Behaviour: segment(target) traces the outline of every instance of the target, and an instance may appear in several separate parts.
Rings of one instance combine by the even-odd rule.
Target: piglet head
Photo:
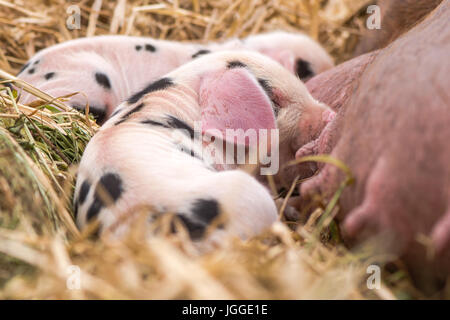
[[[279,130],[279,139],[278,150],[280,170],[274,179],[285,187],[289,187],[292,181],[297,175],[303,178],[310,176],[316,168],[310,164],[287,167],[285,165],[294,159],[298,150],[314,141],[316,141],[323,131],[335,116],[335,112],[325,105],[315,100],[311,95],[302,81],[296,76],[271,59],[256,54],[245,58],[242,56],[239,61],[250,71],[269,98],[276,118],[276,125]],[[255,117],[259,111],[255,110],[254,114],[249,115]]]
[[[316,140],[327,126],[334,118],[335,112],[325,105],[317,101],[311,96],[303,82],[295,75],[289,72],[279,64],[275,62],[271,63],[271,58],[264,62],[260,59],[250,59],[243,61],[247,67],[258,80],[260,84],[265,90],[270,100],[276,115],[276,123],[279,130],[279,147],[278,151],[280,167],[279,173],[275,175],[275,179],[278,184],[288,188],[295,177],[305,178],[313,174],[316,167],[310,163],[296,166],[286,166],[286,164],[295,159],[298,150]],[[312,149],[312,154],[316,151]]]
[[[177,72],[179,77],[183,77],[185,82],[198,93],[198,99],[201,116],[203,133],[208,135],[225,137],[225,142],[233,144],[244,144],[247,148],[256,145],[261,148],[262,139],[267,139],[268,147],[265,151],[273,152],[272,146],[276,143],[278,160],[281,168],[285,162],[295,159],[295,153],[299,148],[318,137],[325,126],[332,117],[333,113],[329,108],[313,99],[302,82],[293,74],[277,62],[259,53],[248,51],[225,51],[204,56],[181,68]],[[298,168],[290,168],[296,172],[280,173],[287,178],[280,178],[288,183],[297,175]],[[250,129],[257,131],[257,139],[250,139],[246,133]],[[278,129],[277,141],[272,140],[271,129]],[[236,130],[234,136],[228,136],[226,132],[229,128]],[[260,135],[260,129],[266,129],[267,135]]]
[[[319,150],[317,141],[326,128],[329,127],[335,116],[335,112],[325,105],[314,100],[307,91],[299,90],[296,95],[292,97],[291,104],[285,108],[282,108],[277,119],[277,125],[280,129],[280,162],[282,165],[279,173],[275,178],[278,184],[289,189],[293,179],[297,176],[301,179],[306,178],[314,174],[317,168],[314,163],[306,163],[299,165],[288,166],[287,164],[297,158],[309,155],[317,154]]]

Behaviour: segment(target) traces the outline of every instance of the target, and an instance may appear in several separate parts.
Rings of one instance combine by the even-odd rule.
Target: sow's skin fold
[[[450,30],[447,25],[450,14],[450,1],[444,1],[427,19],[391,44],[386,49],[356,58],[311,80],[307,85],[315,97],[324,102],[336,101],[332,106],[339,110],[335,119],[314,146],[309,146],[313,153],[329,153],[349,166],[355,177],[355,183],[345,189],[340,200],[341,214],[338,218],[342,221],[344,234],[349,243],[358,242],[372,235],[388,234],[394,240],[387,244],[388,251],[400,254],[420,286],[433,286],[433,281],[427,280],[448,277],[450,269],[450,114],[449,104],[450,62],[447,55],[450,51]],[[319,192],[329,197],[335,192],[344,177],[343,173],[331,165],[325,165],[318,175],[301,185],[300,192],[304,198]],[[430,251],[419,240],[420,235],[429,237]],[[309,154],[307,148],[301,148],[296,155],[301,156]]]
[[[98,219],[103,229],[108,229],[119,235],[127,228],[128,218],[132,219],[137,207],[149,206],[157,210],[156,214],[171,212],[184,224],[192,239],[200,243],[203,238],[209,243],[217,241],[226,233],[244,238],[260,233],[277,219],[277,210],[268,190],[254,178],[241,170],[223,170],[204,149],[204,141],[198,142],[199,137],[193,129],[197,120],[202,122],[201,133],[223,132],[227,129],[264,128],[280,128],[280,140],[282,144],[280,152],[293,159],[296,151],[303,142],[318,136],[325,125],[322,115],[331,113],[329,109],[312,98],[301,81],[275,61],[258,53],[229,51],[206,55],[187,64],[149,84],[142,90],[132,95],[101,128],[89,143],[81,160],[74,198],[78,225],[82,228],[89,222]],[[220,226],[210,234],[205,231],[215,222]],[[101,195],[102,189],[106,191],[108,202]],[[302,119],[309,119],[307,126]]]
[[[251,36],[243,40],[234,39],[223,43],[213,43],[204,45],[152,39],[143,37],[111,36],[100,36],[73,40],[47,48],[36,54],[22,69],[18,77],[57,98],[76,92],[84,93],[72,97],[66,104],[83,111],[88,101],[90,111],[101,125],[107,120],[117,106],[133,93],[145,87],[148,83],[157,79],[185,63],[211,52],[230,50],[251,50],[258,51],[274,59],[304,80],[332,67],[334,62],[321,46],[306,35],[298,33],[273,32],[255,36]],[[35,97],[23,91],[21,98],[21,103],[30,103]]]

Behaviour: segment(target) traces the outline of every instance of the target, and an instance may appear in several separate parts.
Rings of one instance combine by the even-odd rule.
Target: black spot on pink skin
[[[150,119],[143,120],[140,123],[154,127],[159,127],[167,129],[178,129],[183,130],[183,133],[186,133],[191,139],[195,139],[195,131],[188,125],[184,122],[172,116],[168,116],[169,118],[168,122],[166,123]],[[204,160],[201,156],[197,154],[190,148],[177,142],[174,146],[176,148],[180,151],[185,153],[192,157],[196,158],[204,162]],[[206,168],[213,171],[217,171],[214,168],[207,164]]]
[[[88,210],[87,215],[87,221],[90,221],[96,217],[99,213],[103,207],[102,201],[96,196],[93,201],[91,205]]]
[[[134,94],[127,100],[129,104],[132,104],[137,102],[138,101],[145,95],[152,92],[166,89],[171,86],[174,85],[173,80],[170,78],[162,78],[150,84],[142,90]]]
[[[142,121],[140,123],[152,126],[160,127],[168,129],[174,129],[183,130],[181,131],[193,140],[195,136],[195,132],[192,127],[183,121],[171,115],[168,115],[167,122],[165,123],[156,120],[148,119]],[[203,161],[203,159],[191,149],[182,144],[176,144],[175,147],[181,151],[191,156]]]
[[[118,125],[126,121],[129,117],[130,116],[135,113],[141,111],[145,104],[141,103],[140,104],[133,108],[129,111],[123,115],[123,117],[114,125]]]
[[[310,63],[309,62],[302,59],[298,59],[296,62],[296,72],[300,79],[305,80],[307,80],[311,78],[315,75],[314,71],[313,71]]]
[[[78,197],[79,205],[82,205],[86,199],[89,192],[91,186],[90,184],[86,179],[82,184],[80,188],[79,196]]]
[[[111,84],[109,78],[106,74],[100,72],[96,72],[95,74],[95,78],[98,84],[104,88],[110,90],[111,88]]]
[[[35,70],[33,67],[32,69],[30,69],[28,70],[28,74],[34,74]]]
[[[194,59],[202,55],[208,54],[212,51],[206,49],[202,49],[196,52],[196,53],[192,55],[193,60]]]
[[[89,107],[89,112],[94,118],[98,124],[103,124],[106,120],[106,107],[90,106]],[[81,112],[84,113],[85,109],[85,106],[73,105],[72,104],[72,108],[76,109]]]
[[[124,115],[124,117],[128,117],[134,113],[141,111],[144,106],[144,104],[142,103],[138,105]]]
[[[120,198],[123,192],[123,185],[122,180],[118,174],[114,173],[107,173],[102,176],[97,184],[94,195],[94,199],[91,205],[88,210],[87,215],[87,221],[90,221],[97,216],[103,207],[112,205]],[[113,203],[106,203],[106,199],[102,199],[100,189],[103,189],[109,196]]]
[[[155,46],[154,46],[150,44],[146,44],[145,46],[145,50],[151,52],[155,52],[156,50]]]
[[[148,119],[141,121],[142,124],[145,124],[153,126],[157,126],[166,128],[171,129],[178,129],[183,131],[186,135],[192,139],[194,139],[195,135],[194,129],[185,122],[179,119],[172,115],[167,115],[166,123],[161,122],[159,121]]]
[[[220,213],[220,207],[218,201],[214,199],[197,199],[193,204],[192,210],[191,210],[194,216],[195,217],[199,220],[207,224],[211,223]]]
[[[167,128],[171,128],[168,125],[161,122],[149,119],[141,121],[142,124],[144,124],[152,126],[157,126]]]
[[[136,45],[135,48],[136,51],[140,51],[142,48],[142,46],[140,45]]]
[[[197,199],[192,205],[191,214],[189,215],[179,213],[175,216],[180,219],[180,220],[186,228],[190,235],[191,239],[196,240],[201,239],[204,235],[207,228],[211,223],[215,219],[219,216],[220,212],[220,207],[218,202],[214,199]]]
[[[123,191],[122,182],[122,180],[118,174],[114,173],[108,173],[104,175],[100,179],[99,183],[108,193],[111,198],[115,202],[119,199]]]
[[[34,65],[35,65],[39,64],[40,60],[36,60],[34,63]]]
[[[228,69],[239,68],[243,68],[248,67],[243,63],[239,61],[235,60],[233,61],[228,62],[227,67]]]
[[[124,109],[122,108],[118,108],[111,114],[111,118],[112,117],[116,115]]]
[[[201,157],[195,153],[192,149],[189,148],[184,145],[178,144],[177,146],[176,144],[176,148],[192,157],[199,159],[199,160],[203,161],[202,157]]]
[[[49,80],[55,76],[55,72],[48,72],[50,73],[46,73],[44,76],[45,79],[48,80]]]
[[[20,74],[28,68],[30,64],[30,62],[27,63],[23,66],[22,67],[18,73],[18,76]]]
[[[184,130],[182,131],[186,132],[191,139],[194,139],[195,133],[193,128],[183,121],[171,115],[169,115],[167,125],[172,128],[177,129]]]

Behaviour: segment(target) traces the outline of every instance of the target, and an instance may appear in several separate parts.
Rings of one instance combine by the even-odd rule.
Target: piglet
[[[106,120],[118,105],[134,92],[140,90],[149,82],[157,79],[181,65],[208,53],[226,50],[255,50],[267,55],[284,65],[290,71],[304,80],[333,66],[333,61],[322,47],[306,35],[281,32],[274,32],[250,37],[243,40],[234,39],[221,43],[212,43],[204,45],[152,39],[143,37],[113,36],[102,36],[72,40],[43,50],[34,56],[22,69],[18,77],[55,97],[60,97],[76,92],[81,92],[72,97],[68,104],[83,111],[88,101],[90,111],[101,125]],[[31,94],[23,93],[21,99],[23,103],[31,102],[34,98]]]
[[[251,148],[268,141],[259,132],[279,129],[279,135],[268,143],[280,148],[280,153],[295,155],[292,151],[298,149],[300,140],[310,140],[312,136],[317,136],[326,124],[323,115],[331,112],[327,107],[314,100],[298,78],[273,60],[255,52],[235,51],[226,51],[202,56],[188,63],[146,86],[129,97],[115,112],[88,144],[80,164],[74,198],[78,225],[82,228],[95,219],[100,221],[102,229],[120,233],[127,228],[126,217],[132,217],[138,207],[152,207],[155,215],[172,212],[186,228],[193,240],[215,241],[225,233],[244,238],[257,234],[271,225],[277,218],[277,211],[269,191],[253,177],[243,171],[225,167],[216,162],[214,155],[221,152],[220,148],[224,144],[213,144],[213,152],[205,152],[206,147],[211,149],[211,141],[220,139],[229,144]],[[245,132],[251,129],[258,131],[258,139],[253,142],[240,134],[230,137],[227,133],[230,129]],[[214,221],[220,227],[210,234],[205,231]],[[281,152],[286,147],[290,150]]]
[[[118,36],[100,36],[91,38],[82,38],[69,41],[44,49],[31,58],[18,74],[19,78],[55,97],[62,97],[76,92],[80,93],[70,98],[68,104],[72,107],[82,111],[89,102],[89,110],[100,125],[106,120],[117,106],[134,92],[142,88],[147,83],[173,70],[179,66],[191,60],[199,51],[198,46],[148,38]],[[33,95],[23,92],[20,100],[24,103],[28,103],[35,99]]]
[[[338,218],[342,223],[344,235],[349,243],[356,243],[373,235],[383,235],[384,240],[391,239],[387,244],[387,251],[402,256],[419,285],[431,287],[434,283],[430,279],[448,276],[450,268],[450,113],[449,105],[450,61],[447,56],[450,51],[450,30],[447,25],[450,14],[450,1],[444,1],[426,20],[395,41],[385,49],[358,58],[313,79],[309,85],[315,96],[323,101],[339,99],[342,104],[335,119],[312,146],[301,148],[297,154],[298,158],[312,153],[329,153],[349,166],[355,178],[355,183],[345,189],[340,200],[341,214]],[[336,191],[345,174],[332,165],[325,165],[318,175],[301,185],[300,192],[304,198],[319,192],[328,197]]]

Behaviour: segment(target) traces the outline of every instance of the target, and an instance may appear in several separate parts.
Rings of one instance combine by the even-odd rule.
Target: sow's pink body
[[[310,80],[307,85],[314,97],[336,109],[338,113],[335,119],[317,141],[298,151],[297,155],[302,156],[310,153],[329,153],[349,166],[355,177],[355,184],[345,189],[340,202],[344,232],[348,240],[360,240],[369,235],[379,234],[388,235],[392,238],[388,248],[403,257],[418,280],[428,274],[447,276],[450,272],[450,61],[450,29],[447,24],[450,13],[450,2],[444,1],[426,20],[395,41],[385,49],[358,57]],[[319,191],[328,196],[336,191],[345,175],[332,165],[325,165],[317,176],[301,185],[300,192],[304,198]]]

